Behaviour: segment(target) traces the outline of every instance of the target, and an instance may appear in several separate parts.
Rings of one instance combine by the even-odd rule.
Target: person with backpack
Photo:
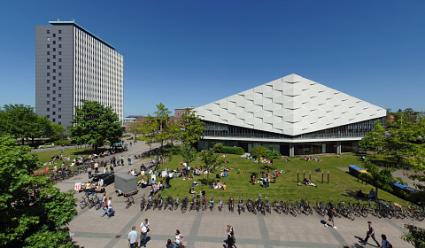
[[[226,248],[236,248],[235,242],[236,243],[234,231],[233,227],[231,225],[227,225],[226,230],[226,239],[224,241],[223,247]]]
[[[382,234],[381,237],[382,241],[381,242],[381,246],[379,247],[384,248],[391,248],[393,247],[391,243],[387,240],[387,238],[385,234]]]

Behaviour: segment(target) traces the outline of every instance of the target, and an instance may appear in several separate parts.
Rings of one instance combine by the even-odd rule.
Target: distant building
[[[65,127],[71,125],[77,107],[81,106],[84,100],[96,101],[106,106],[110,106],[122,122],[123,118],[123,56],[119,53],[109,44],[73,21],[49,21],[50,25],[38,26],[36,28],[36,112]]]
[[[190,111],[194,108],[192,107],[187,107],[185,108],[176,108],[174,112],[174,118],[176,119],[180,119],[183,114],[187,111]]]
[[[295,74],[291,74],[278,79],[194,109],[197,114],[205,123],[205,130],[203,139],[199,144],[202,148],[210,147],[216,143],[221,143],[243,147],[247,151],[251,151],[252,147],[259,145],[263,145],[289,156],[320,153],[338,153],[355,150],[358,142],[365,134],[373,129],[375,122],[385,120],[386,110],[382,108],[323,85]]]

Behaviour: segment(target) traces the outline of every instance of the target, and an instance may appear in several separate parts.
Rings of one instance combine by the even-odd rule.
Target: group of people
[[[140,225],[140,230],[139,228],[140,236],[140,244],[138,241],[138,233],[135,226],[134,225],[128,235],[129,248],[143,247],[147,247],[146,246],[150,238],[147,234],[151,231],[150,226],[149,220],[146,218]],[[183,248],[185,247],[184,242],[184,237],[181,233],[180,230],[177,229],[175,233],[175,237],[173,242],[170,238],[167,240],[165,248]]]
[[[372,225],[372,221],[368,221],[368,227],[365,238],[359,240],[361,244],[366,245],[368,242],[369,238],[372,238],[377,245],[377,247],[384,248],[392,248],[392,244],[388,241],[386,235],[384,234],[381,235],[381,244],[378,242],[375,236],[375,231]],[[336,229],[336,227],[334,221],[335,214],[336,210],[332,205],[327,211],[328,221],[323,223],[325,227],[329,226],[335,229]]]
[[[148,219],[145,219],[141,224],[139,229],[140,235],[140,244],[138,241],[138,233],[134,225],[128,235],[129,248],[145,247],[150,239],[148,235],[150,231],[150,224]],[[169,239],[166,241],[165,248],[185,248],[185,240],[183,235],[178,228],[175,233],[174,239]],[[225,236],[223,247],[226,248],[236,248],[236,242],[234,228],[230,225],[226,225]]]
[[[110,217],[114,216],[115,212],[115,211],[112,206],[112,199],[111,197],[107,197],[106,193],[104,193],[102,199],[102,208],[104,211],[102,217],[106,215],[106,216]]]

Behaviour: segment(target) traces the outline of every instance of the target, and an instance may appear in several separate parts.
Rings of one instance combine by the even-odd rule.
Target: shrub
[[[259,159],[261,157],[265,157],[268,151],[268,149],[266,147],[262,146],[254,146],[256,147],[252,148],[251,153],[252,157],[256,159]]]
[[[241,155],[245,153],[244,149],[242,147],[234,146],[224,146],[223,144],[219,143],[218,143],[213,146],[213,151],[217,153],[221,153],[234,154]]]

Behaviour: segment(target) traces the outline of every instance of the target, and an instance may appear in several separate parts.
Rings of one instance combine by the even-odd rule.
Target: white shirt
[[[137,239],[137,235],[138,235],[136,231],[134,230],[133,230],[129,232],[128,235],[128,239],[130,244],[132,244],[136,243]]]
[[[108,208],[112,208],[112,201],[110,200],[109,199],[107,204]]]
[[[148,229],[150,225],[149,221],[148,223],[146,223],[143,221],[140,226],[140,227],[143,233],[144,228],[143,230],[144,227],[146,230],[145,232],[147,232],[147,228]]]
[[[177,244],[181,244],[183,237],[181,234],[179,234],[175,236],[175,243]]]

